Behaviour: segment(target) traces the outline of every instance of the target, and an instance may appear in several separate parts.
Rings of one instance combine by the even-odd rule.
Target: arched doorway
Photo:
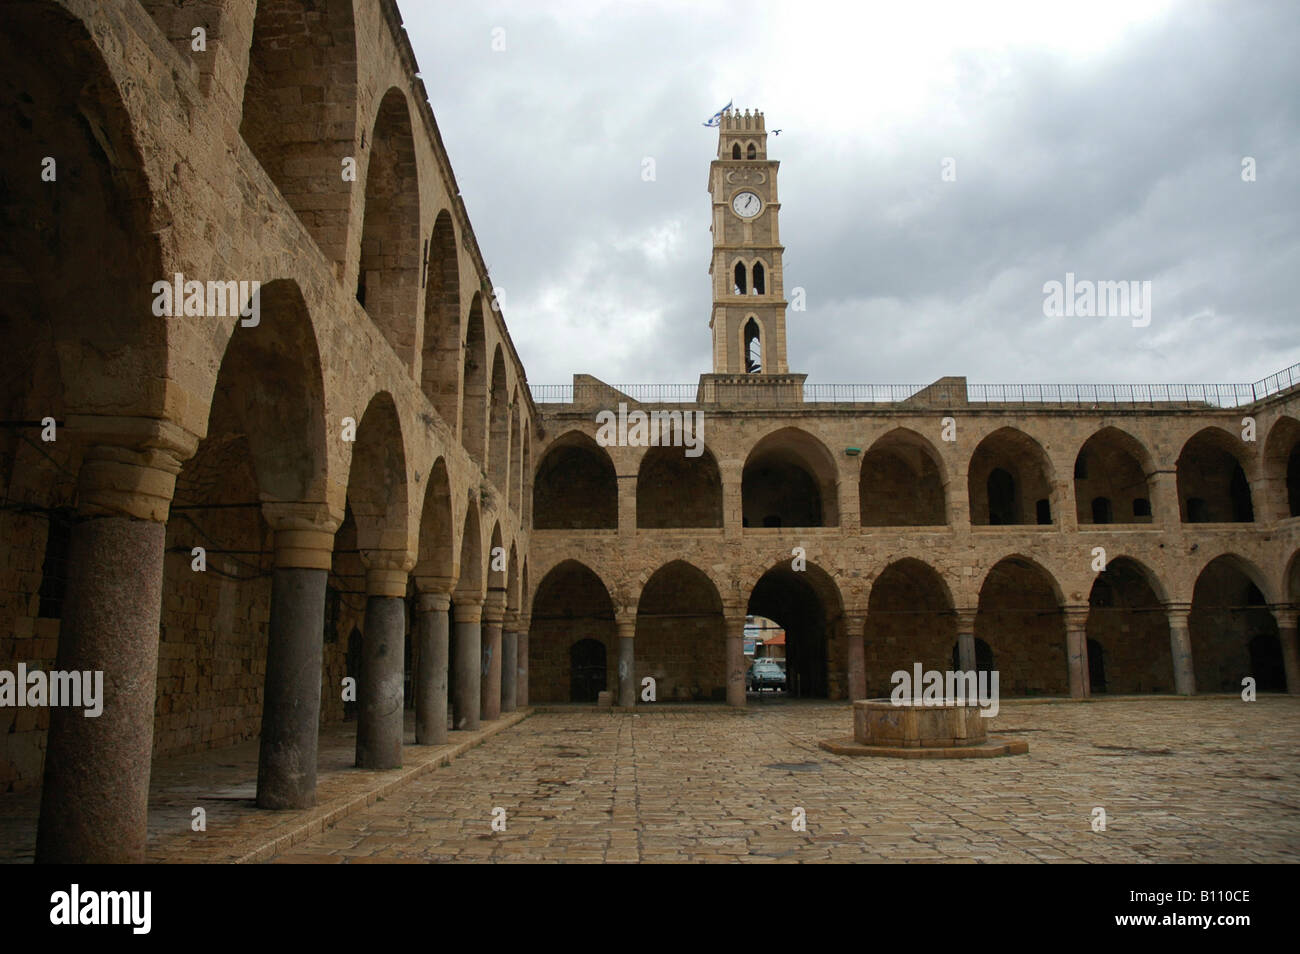
[[[751,592],[746,615],[766,617],[778,623],[785,631],[787,691],[792,698],[831,698],[831,649],[835,627],[841,622],[842,606],[837,588],[825,570],[810,564],[806,570],[795,571],[785,562],[765,572]],[[838,660],[836,695],[842,694],[846,661]]]
[[[605,691],[607,683],[606,646],[598,640],[587,638],[574,643],[570,649],[570,701],[575,702],[596,702],[600,692]]]

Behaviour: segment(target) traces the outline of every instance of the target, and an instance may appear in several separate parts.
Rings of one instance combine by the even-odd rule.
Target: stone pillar
[[[723,498],[723,517],[724,537],[729,539],[741,537],[743,528],[743,460],[718,460]]]
[[[725,616],[725,669],[727,677],[726,690],[726,700],[728,705],[742,707],[746,706],[746,668],[743,647],[743,638],[745,622],[745,616]]]
[[[456,687],[453,700],[453,728],[457,730],[474,731],[480,728],[481,641],[482,598],[476,596],[455,597],[456,654],[453,662],[456,674]]]
[[[617,621],[618,639],[618,704],[625,709],[635,709],[638,688],[635,672],[635,664],[634,641],[636,621],[634,617],[628,619],[621,619]]]
[[[305,809],[316,804],[318,734],[320,721],[325,592],[338,520],[329,516],[322,505],[263,504],[265,520],[275,529],[275,565],[273,574],[260,741],[256,804],[265,809]]]
[[[440,745],[448,742],[449,592],[427,591],[419,595],[414,629],[418,643],[418,666],[416,678],[416,745]]]
[[[51,707],[35,856],[37,863],[137,863],[145,859],[165,544],[165,523],[181,462],[195,453],[197,438],[168,421],[142,418],[109,418],[69,415],[62,438],[86,441],[77,485],[78,518],[71,531],[67,588],[55,665],[56,670],[103,672],[100,716],[87,718],[83,709]]]
[[[521,616],[519,623],[517,654],[517,664],[518,668],[516,692],[516,706],[521,709],[527,707],[529,703],[529,627],[530,621],[527,616]]]
[[[1189,695],[1195,694],[1195,679],[1188,620],[1191,606],[1183,603],[1167,603],[1166,610],[1170,628],[1171,650],[1175,690],[1178,694]]]
[[[861,700],[867,698],[864,637],[865,619],[864,615],[846,615],[845,620],[847,641],[848,695],[850,701]]]
[[[518,664],[517,660],[518,646],[518,629],[517,614],[509,614],[503,626],[501,673],[501,713],[511,713],[517,710]]]
[[[482,721],[493,721],[499,719],[501,714],[502,660],[502,634],[504,610],[500,602],[491,600],[482,608],[481,655],[480,713]]]
[[[1086,628],[1090,607],[1085,605],[1070,605],[1063,608],[1066,627],[1066,649],[1070,695],[1074,698],[1088,698],[1090,694],[1090,677],[1087,645]]]
[[[1152,524],[1164,527],[1171,531],[1181,531],[1181,514],[1177,488],[1177,476],[1175,468],[1164,470],[1158,470],[1147,476],[1152,508]]]
[[[617,526],[619,535],[636,534],[636,493],[637,475],[634,470],[632,473],[617,473]]]
[[[1300,695],[1300,648],[1298,644],[1297,621],[1300,616],[1300,609],[1289,606],[1273,606],[1271,608],[1278,625],[1280,643],[1286,678],[1287,692],[1293,695]]]
[[[976,670],[977,660],[975,638],[975,623],[978,610],[971,608],[956,610],[957,622],[959,666],[960,671],[967,672]]]
[[[356,767],[378,770],[400,768],[403,736],[404,658],[406,621],[405,598],[409,565],[404,555],[379,551],[372,554],[363,553],[362,558],[367,567],[367,599],[363,629],[361,670],[358,682],[358,717],[356,741]]]

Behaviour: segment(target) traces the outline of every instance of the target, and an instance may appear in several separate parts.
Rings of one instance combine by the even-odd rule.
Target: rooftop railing
[[[1069,407],[1151,407],[1232,408],[1244,406],[1300,386],[1300,363],[1250,384],[968,384],[964,387],[943,383],[924,385],[880,384],[804,384],[801,388],[753,388],[752,404],[769,406],[841,403],[864,404],[902,404],[910,402],[927,406],[968,404],[1029,405]],[[606,385],[598,382],[575,385],[531,385],[534,401],[539,404],[569,403],[606,405],[623,399],[645,404],[696,403],[700,393],[699,384],[652,384]],[[743,387],[727,389],[726,403],[730,406],[751,402]]]

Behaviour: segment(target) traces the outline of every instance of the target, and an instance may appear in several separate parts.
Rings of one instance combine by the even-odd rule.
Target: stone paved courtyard
[[[1030,755],[989,760],[923,761],[836,757],[817,748],[817,739],[851,732],[851,712],[842,704],[757,703],[742,715],[720,708],[629,715],[586,711],[538,713],[274,859],[279,862],[495,861],[644,862],[1282,862],[1300,859],[1300,699],[1265,697],[1252,705],[1229,699],[1177,699],[1004,705],[992,731],[1029,740]],[[806,810],[807,832],[791,831],[792,808]],[[1106,810],[1107,831],[1090,830],[1094,806]],[[505,808],[507,831],[491,831],[492,809]]]

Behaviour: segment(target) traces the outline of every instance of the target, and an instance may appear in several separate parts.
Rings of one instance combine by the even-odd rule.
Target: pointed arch
[[[751,528],[766,527],[839,526],[838,491],[838,469],[834,458],[824,444],[810,433],[795,427],[784,427],[769,433],[756,443],[747,457],[742,474],[742,504],[744,525]]]
[[[533,489],[535,529],[616,529],[618,517],[618,493],[616,472],[608,452],[586,433],[576,430],[563,435],[551,444],[537,467]]]
[[[994,668],[1000,671],[1000,691],[1006,695],[1059,695],[1069,691],[1065,646],[1066,634],[1061,587],[1055,577],[1037,561],[1019,553],[1001,559],[986,574],[980,589],[974,635],[988,643],[994,658]]]
[[[490,480],[505,500],[508,489],[509,433],[509,417],[510,413],[505,362],[502,346],[498,344],[494,352],[491,364],[489,407],[490,426],[487,471]]]
[[[574,647],[582,644],[586,650],[594,643],[603,648],[603,659],[616,658],[616,629],[613,604],[606,584],[596,572],[580,561],[568,559],[551,568],[539,582],[532,601],[528,648],[528,681],[530,702],[595,701],[595,694],[610,687],[611,674],[608,667],[592,665],[593,655],[580,653],[575,667]]]
[[[1150,523],[1152,518],[1151,492],[1147,475],[1154,472],[1155,466],[1150,454],[1142,443],[1130,434],[1115,427],[1105,427],[1092,434],[1079,449],[1074,466],[1074,478],[1076,517],[1079,524],[1130,523]]]
[[[1016,428],[1004,427],[996,430],[981,440],[970,460],[968,471],[968,492],[972,525],[1026,525],[1055,523],[1055,508],[1053,498],[1054,475],[1049,459],[1038,441]]]
[[[1181,520],[1190,523],[1215,522],[1253,522],[1255,518],[1249,469],[1253,469],[1251,460],[1241,449],[1241,440],[1219,426],[1208,426],[1199,431],[1184,444],[1176,465]]]
[[[932,443],[913,429],[898,427],[877,438],[863,456],[859,472],[859,505],[861,526],[938,526],[947,524],[946,473],[942,459]]]
[[[344,179],[343,157],[357,157],[356,114],[357,70],[353,4],[348,0],[257,0],[240,123],[240,135],[328,260],[341,264],[345,257],[353,183]],[[165,8],[171,20],[186,22],[182,43],[199,11],[165,0],[149,0],[151,8]],[[210,52],[195,59],[207,60],[219,54],[213,46]]]
[[[488,372],[485,329],[481,293],[476,291],[470,302],[463,359],[461,391],[463,408],[460,433],[462,444],[475,462],[482,468],[486,468],[488,397]]]
[[[364,220],[361,238],[356,297],[410,373],[414,372],[416,324],[420,269],[420,201],[412,123],[406,96],[394,86],[385,93],[375,116],[365,188]]]
[[[658,699],[663,700],[723,701],[726,696],[725,647],[721,597],[713,581],[703,570],[684,560],[674,560],[659,567],[646,581],[638,597],[635,634],[636,644],[636,681],[648,676],[656,680]]]
[[[426,272],[424,327],[422,340],[421,389],[454,434],[457,430],[461,372],[461,316],[458,247],[452,218],[447,209],[439,210],[429,242],[429,255]]]

